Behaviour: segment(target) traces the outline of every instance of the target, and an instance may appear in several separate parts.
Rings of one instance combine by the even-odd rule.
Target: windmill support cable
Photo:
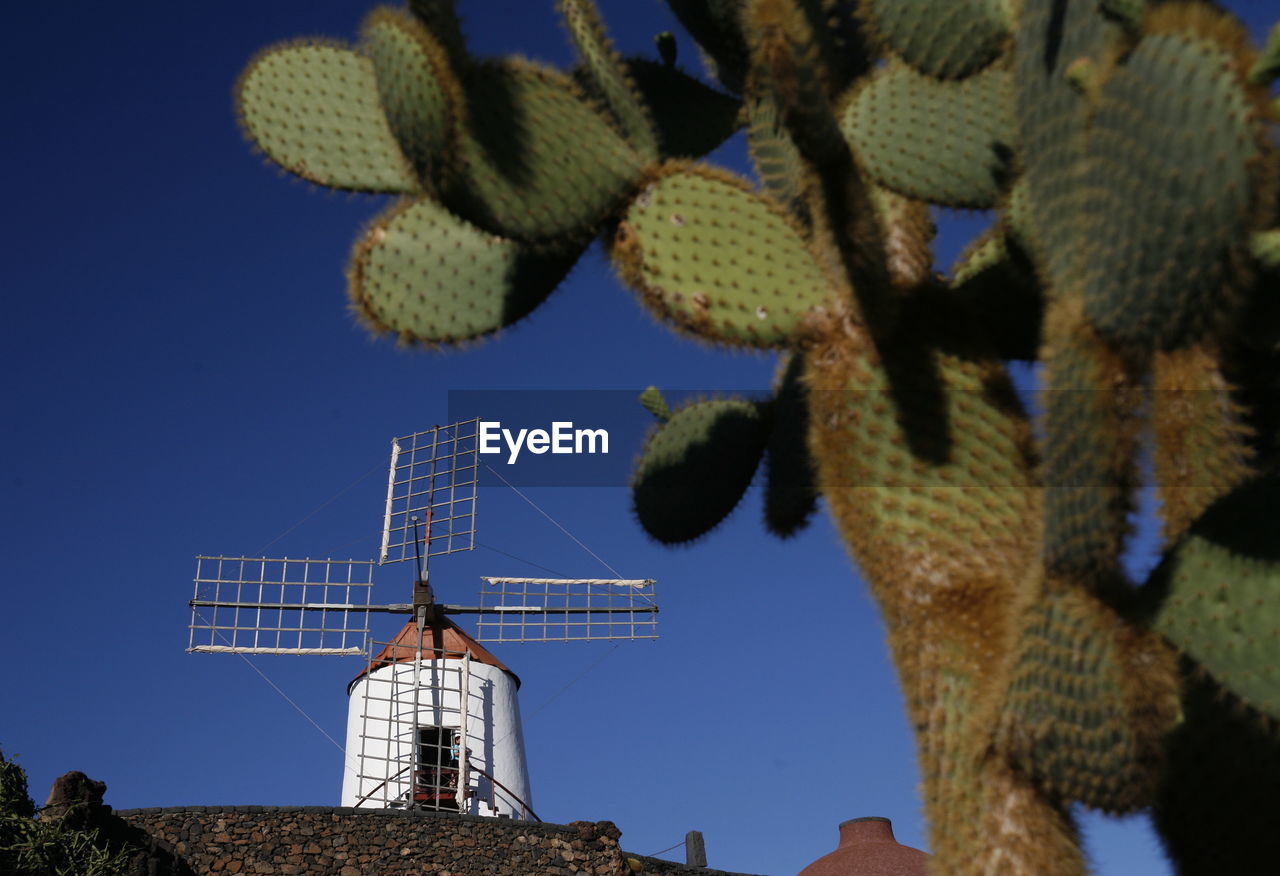
[[[307,714],[307,711],[296,703],[290,696],[281,689],[279,685],[269,678],[264,671],[260,670],[249,658],[238,652],[235,652],[237,657],[241,658],[251,670],[255,671],[259,677],[271,686],[274,691],[284,697],[284,701],[294,708],[297,712],[314,726],[316,730],[319,730],[321,735],[331,743],[333,743],[333,747],[343,753],[343,761],[348,761],[347,750],[338,744],[338,740],[333,738],[314,718]],[[201,619],[204,619],[204,615],[201,615]]]
[[[291,698],[272,680],[258,667],[243,654],[238,654],[256,673],[297,711],[305,718],[331,743],[337,748],[345,753],[343,746],[336,741],[324,728],[298,704]]]
[[[530,721],[554,701],[585,677],[601,664],[620,647],[621,642],[617,642],[612,647],[584,669],[576,676],[568,682],[529,713],[526,720]],[[512,730],[500,739],[495,745],[502,743],[516,731]]]
[[[381,469],[381,464],[379,463],[358,478],[326,500],[278,535],[256,552],[260,555],[265,554],[266,550],[313,517],[319,512],[365,480],[373,474]]]
[[[615,578],[622,579],[622,575],[579,539],[527,496],[508,481],[498,472],[486,463],[484,467],[558,528],[567,536],[582,548],[602,565],[614,574]]]
[[[550,573],[554,575],[562,576],[561,572],[541,565],[537,563],[496,548],[490,545],[477,541],[476,545],[499,554]]]

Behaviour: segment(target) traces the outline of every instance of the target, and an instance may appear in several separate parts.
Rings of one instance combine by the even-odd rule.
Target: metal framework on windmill
[[[367,667],[352,684],[362,687],[356,750],[346,752],[354,767],[357,806],[446,809],[537,818],[503,771],[483,716],[492,708],[493,668],[467,645],[442,639],[450,615],[476,615],[475,642],[584,641],[657,638],[654,580],[484,577],[478,605],[436,603],[427,575],[429,558],[474,549],[479,475],[478,418],[393,439],[378,560],[282,559],[217,556],[198,556],[188,651],[250,654],[365,655]],[[373,567],[411,561],[417,566],[409,603],[372,604]],[[415,635],[388,642],[371,641],[369,615],[380,613],[410,615]]]

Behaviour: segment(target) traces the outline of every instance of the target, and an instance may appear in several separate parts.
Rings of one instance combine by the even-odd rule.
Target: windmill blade
[[[479,417],[393,439],[379,563],[399,562],[438,555],[473,549],[479,461]]]
[[[188,651],[207,653],[321,655],[360,655],[366,653],[373,561],[251,558],[201,555],[197,559]]]
[[[653,579],[565,579],[482,577],[487,586],[481,588],[476,640],[486,642],[599,641],[607,640],[656,639],[657,608]]]

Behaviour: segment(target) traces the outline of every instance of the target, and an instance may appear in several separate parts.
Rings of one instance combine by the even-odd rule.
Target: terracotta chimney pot
[[[925,876],[928,855],[921,851],[898,843],[894,837],[890,819],[881,817],[865,817],[845,821],[839,825],[840,840],[836,850],[818,859],[802,870],[798,876]]]

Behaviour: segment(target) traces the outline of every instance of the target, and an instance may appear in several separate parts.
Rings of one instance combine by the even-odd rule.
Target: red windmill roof
[[[445,616],[424,627],[420,642],[424,659],[460,659],[469,650],[472,660],[493,666],[509,674],[519,687],[521,679],[501,661]],[[371,666],[364,669],[349,683],[348,690],[371,669],[377,669],[398,662],[409,662],[414,660],[419,644],[417,624],[411,619],[400,631],[373,659]]]

